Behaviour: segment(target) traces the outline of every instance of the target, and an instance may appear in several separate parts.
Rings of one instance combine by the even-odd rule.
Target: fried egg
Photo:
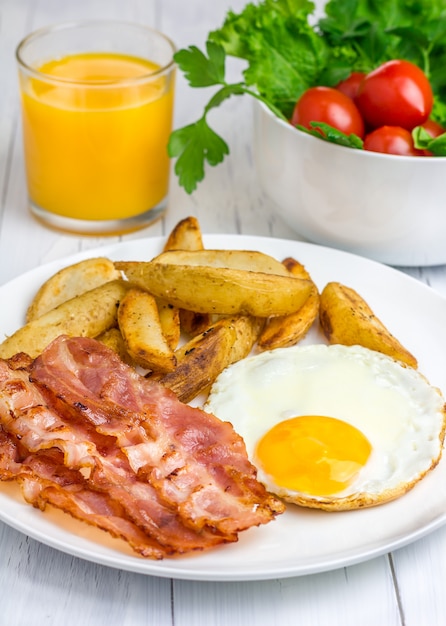
[[[250,460],[257,467],[259,479],[269,491],[290,502],[304,506],[329,510],[344,510],[376,505],[399,497],[415,485],[440,460],[446,425],[444,400],[440,391],[429,384],[425,377],[416,370],[402,364],[387,356],[359,346],[325,345],[320,344],[283,348],[249,357],[232,365],[222,372],[212,387],[204,409],[231,423],[244,440]]]

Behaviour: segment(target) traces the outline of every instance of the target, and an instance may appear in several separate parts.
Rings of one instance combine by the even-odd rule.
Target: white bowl
[[[256,101],[254,105],[254,158],[260,185],[277,207],[277,211],[294,231],[310,241],[348,251],[392,265],[409,266],[426,266],[446,263],[446,157],[404,157],[357,150],[333,144],[300,131],[275,116],[263,104]]]

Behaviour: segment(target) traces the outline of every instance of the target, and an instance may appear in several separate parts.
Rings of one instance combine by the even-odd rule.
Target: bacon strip
[[[76,412],[82,406],[82,412],[100,434],[113,435],[128,458],[133,470],[155,487],[167,505],[177,506],[184,523],[192,528],[201,529],[209,525],[224,533],[235,533],[250,527],[270,521],[274,515],[283,511],[283,504],[267,492],[256,479],[256,470],[248,460],[243,440],[236,434],[230,424],[223,422],[199,409],[182,404],[173,393],[157,383],[142,377],[118,358],[112,351],[95,341],[87,338],[78,339],[58,338],[32,365],[31,376],[42,388],[48,403],[56,408],[59,413]]]
[[[135,551],[145,557],[156,559],[162,559],[166,554],[165,550],[154,540],[140,529],[127,518],[121,505],[107,494],[94,491],[88,487],[88,482],[79,471],[70,469],[63,465],[63,458],[60,451],[53,449],[49,451],[39,452],[27,458],[23,463],[23,467],[18,479],[21,484],[23,494],[26,501],[43,510],[49,504],[61,509],[76,518],[108,532],[115,537],[125,539]]]
[[[0,480],[6,481],[14,479],[20,474],[21,466],[17,446],[8,434],[3,429],[0,424]]]
[[[157,559],[164,557],[164,551],[148,536],[123,516],[122,508],[106,494],[95,492],[88,488],[87,481],[79,471],[64,467],[62,454],[56,449],[36,453],[20,460],[23,449],[19,452],[17,442],[0,427],[0,480],[16,480],[20,483],[23,495],[26,501],[43,510],[48,503],[69,513],[74,517],[109,532],[112,536],[125,539],[136,552],[146,557]]]
[[[222,543],[236,541],[238,532],[252,526],[267,523],[284,510],[284,505],[266,491],[256,479],[256,470],[248,460],[243,442],[230,425],[200,410],[181,404],[173,393],[155,382],[146,379],[121,362],[113,352],[92,339],[59,337],[34,362],[25,355],[18,355],[8,361],[0,361],[0,480],[17,480],[27,501],[42,509],[49,503],[88,523],[126,540],[138,554],[152,559],[206,549]]]
[[[88,481],[94,490],[108,494],[121,505],[128,519],[138,526],[159,543],[159,548],[166,555],[185,553],[192,550],[203,550],[218,544],[237,540],[235,535],[220,535],[206,529],[198,534],[183,526],[174,508],[170,508],[161,502],[155,489],[149,483],[140,481],[129,465],[128,460],[116,445],[114,438],[99,435],[80,419],[67,423],[62,416],[49,408],[36,386],[29,382],[27,372],[10,370],[5,362],[0,361],[0,420],[8,430],[32,453],[55,448],[63,452],[65,464],[72,469],[89,468],[91,472]]]

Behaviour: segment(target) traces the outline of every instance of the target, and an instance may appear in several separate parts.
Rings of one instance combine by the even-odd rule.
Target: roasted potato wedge
[[[286,347],[297,344],[307,333],[316,319],[319,312],[319,291],[313,282],[313,287],[307,299],[301,307],[294,313],[287,315],[270,318],[258,340],[258,346],[261,351],[269,350],[281,347]],[[296,277],[311,281],[311,277],[303,265],[294,259],[290,257],[283,261],[284,266]]]
[[[205,250],[203,246],[202,237],[198,236],[193,229],[198,227],[193,222],[194,218],[186,218],[192,220],[191,223],[180,224],[180,233],[189,227],[189,231],[196,234],[187,241],[181,241],[178,235],[175,240],[176,250],[182,250],[173,255],[162,255],[167,262],[207,265],[213,267],[222,267],[272,273],[283,275],[287,274],[277,260],[263,253],[252,251],[216,250]],[[181,327],[184,332],[193,336],[205,331],[210,325],[212,321],[212,314],[182,309],[180,313]],[[198,250],[202,251],[198,254],[188,254],[189,250],[194,252]],[[175,250],[175,248],[166,246],[164,251]]]
[[[53,309],[60,304],[96,287],[113,280],[121,278],[121,273],[114,266],[112,261],[104,257],[99,257],[85,260],[69,266],[62,269],[48,279],[39,289],[28,308],[26,316],[26,323],[36,319],[45,313]]]
[[[370,307],[355,290],[337,282],[329,282],[322,291],[320,298],[320,324],[330,343],[335,344],[353,345],[357,344],[387,355],[412,367],[417,368],[417,360],[390,332],[376,316]]]
[[[190,216],[180,221],[171,232],[164,247],[164,251],[177,250],[200,250],[204,249],[203,240],[200,226],[198,220],[194,217]],[[208,314],[200,314],[195,312],[183,310],[179,310],[180,326],[181,330],[187,334],[193,336],[197,335],[206,330],[211,324],[211,316]]]
[[[217,322],[176,350],[177,366],[173,372],[157,378],[160,382],[174,391],[183,402],[189,402],[198,395],[207,391],[209,387],[224,368],[248,355],[253,347],[264,323],[264,319],[248,316],[221,317]]]
[[[147,292],[138,289],[130,288],[120,303],[118,311],[118,323],[128,351],[135,363],[145,369],[166,372],[174,370],[176,363],[176,358],[174,352],[165,339],[161,325],[157,304],[155,298]]]
[[[165,264],[194,266],[231,269],[241,270],[288,276],[289,272],[283,264],[273,257],[262,252],[247,250],[215,250],[202,249],[198,250],[173,250],[162,253],[153,259],[154,262]]]
[[[212,325],[213,317],[210,313],[199,313],[184,309],[179,309],[180,319],[180,329],[186,334],[193,337],[203,332]]]
[[[176,351],[177,363],[175,370],[158,379],[162,384],[172,390],[184,402],[189,402],[198,395],[208,389],[220,372],[231,363],[233,355],[233,347],[237,340],[237,332],[231,319],[227,318],[221,320],[204,332],[194,337]]]
[[[180,338],[181,333],[180,322],[180,310],[162,299],[157,298],[156,301],[162,331],[167,343],[173,351],[177,348]]]
[[[287,314],[296,311],[306,300],[312,289],[311,281],[292,277],[283,265],[279,263],[285,275],[243,269],[249,267],[248,258],[252,258],[253,253],[246,252],[242,270],[222,265],[209,266],[197,264],[178,264],[172,261],[176,252],[171,252],[161,255],[151,262],[116,262],[117,268],[123,271],[131,282],[157,297],[161,297],[175,306],[200,313],[221,314],[225,315],[242,314],[264,317]],[[206,251],[185,252],[176,251],[181,254],[196,255]],[[240,252],[238,258],[243,258]],[[194,256],[188,256],[191,261]]]
[[[190,216],[177,223],[169,235],[164,247],[164,251],[175,250],[200,250],[204,248],[201,230],[198,220],[194,216]]]
[[[124,362],[132,366],[136,366],[134,361],[127,351],[127,347],[125,341],[119,328],[113,327],[96,337],[96,339],[105,345],[113,350],[120,358]]]
[[[236,332],[236,340],[232,348],[230,364],[236,362],[244,358],[249,355],[259,337],[265,323],[265,319],[260,317],[256,317],[245,315],[241,315],[230,318]]]
[[[304,265],[292,257],[286,257],[282,262],[286,269],[295,277],[308,280],[312,280],[311,276],[306,269]]]
[[[95,337],[117,324],[117,313],[119,304],[129,289],[129,284],[125,281],[120,279],[111,281],[64,302],[55,308],[26,324],[0,344],[0,358],[8,358],[19,352],[24,352],[33,358],[37,357],[52,340],[61,335]]]

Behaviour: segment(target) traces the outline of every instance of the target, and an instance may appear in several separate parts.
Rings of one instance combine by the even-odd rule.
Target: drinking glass
[[[160,217],[165,210],[168,191],[170,164],[167,152],[167,143],[172,128],[175,68],[174,60],[175,46],[164,34],[143,25],[110,21],[70,22],[48,27],[30,34],[19,44],[16,54],[19,70],[25,164],[30,210],[43,224],[65,231],[93,235],[122,233],[144,227]]]

